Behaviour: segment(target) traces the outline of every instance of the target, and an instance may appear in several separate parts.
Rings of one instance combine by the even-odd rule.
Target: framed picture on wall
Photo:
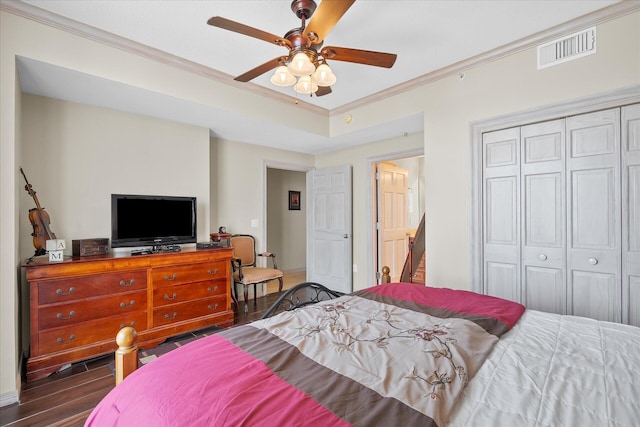
[[[301,192],[299,191],[289,191],[289,210],[300,210],[301,208]]]

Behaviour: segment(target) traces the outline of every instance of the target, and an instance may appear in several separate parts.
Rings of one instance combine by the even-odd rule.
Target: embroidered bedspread
[[[192,343],[163,356],[133,373],[98,405],[87,421],[87,426],[130,425],[176,426],[303,425],[341,426],[345,425],[380,426],[403,425],[443,426],[466,385],[478,370],[498,339],[516,323],[525,309],[520,304],[469,292],[407,284],[390,284],[375,287],[247,325],[230,329]]]

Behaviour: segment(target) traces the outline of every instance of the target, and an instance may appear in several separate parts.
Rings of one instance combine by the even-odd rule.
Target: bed
[[[169,353],[135,371],[105,397],[89,416],[85,426],[229,426],[252,425],[276,426],[293,425],[336,426],[350,425],[497,426],[637,426],[640,412],[640,328],[570,316],[563,316],[527,310],[520,304],[470,292],[403,283],[377,286],[227,330],[191,343]]]

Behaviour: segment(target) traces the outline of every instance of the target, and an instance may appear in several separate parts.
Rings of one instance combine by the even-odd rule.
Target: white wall
[[[425,210],[424,199],[424,156],[413,157],[393,160],[396,165],[401,168],[407,169],[409,182],[409,206],[408,210],[409,220],[409,228],[416,229],[419,225],[420,221]]]

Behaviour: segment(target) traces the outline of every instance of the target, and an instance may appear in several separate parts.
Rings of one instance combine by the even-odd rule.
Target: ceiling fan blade
[[[290,42],[282,37],[236,22],[219,16],[214,16],[207,21],[208,24],[217,27],[252,37],[281,46],[290,46]]]
[[[283,55],[282,57],[278,57],[271,60],[250,70],[243,74],[233,79],[242,82],[247,82],[277,67],[283,64],[287,57]]]
[[[387,68],[391,68],[396,61],[397,55],[388,53],[370,51],[339,47],[325,47],[320,51],[320,55],[327,59],[334,60],[357,63]]]
[[[317,35],[317,40],[312,43],[316,44],[320,44],[344,14],[356,0],[322,0],[322,1],[314,13],[311,20],[305,30],[305,34],[314,33]]]
[[[323,87],[324,86],[319,86],[317,91],[315,93],[316,96],[323,96],[332,93],[332,91],[331,87],[327,86]]]

